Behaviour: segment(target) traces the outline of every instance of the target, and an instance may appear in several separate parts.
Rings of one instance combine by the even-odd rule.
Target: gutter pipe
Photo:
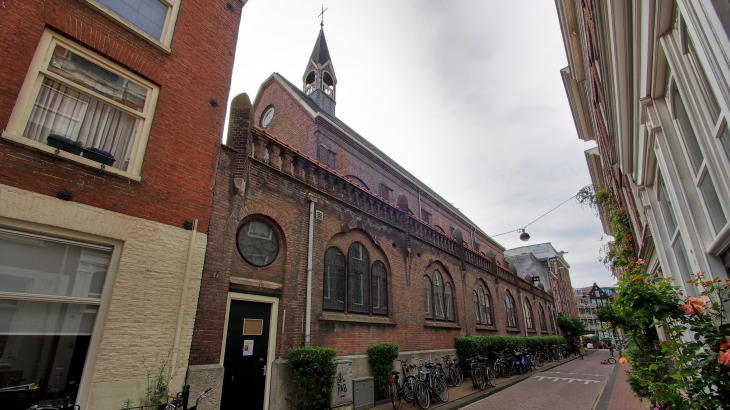
[[[179,350],[179,346],[181,335],[186,302],[188,290],[189,280],[192,268],[196,235],[198,224],[198,218],[193,221],[192,233],[190,237],[189,246],[185,270],[181,297],[179,305],[179,309],[175,336],[172,354],[171,358],[169,378],[171,381],[174,376],[176,369],[176,363]]]
[[[313,229],[315,214],[314,204],[318,201],[315,197],[310,195],[308,198],[309,202],[309,220],[308,237],[307,260],[307,273],[306,308],[305,342],[305,347],[310,347],[311,316],[311,302],[312,280],[312,265],[313,243]]]

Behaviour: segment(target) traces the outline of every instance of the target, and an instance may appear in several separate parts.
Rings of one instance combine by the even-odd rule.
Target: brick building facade
[[[365,353],[370,344],[388,342],[397,344],[403,356],[433,357],[453,352],[455,336],[471,334],[544,335],[553,333],[546,315],[553,296],[522,278],[504,260],[504,248],[477,228],[467,217],[334,116],[336,79],[324,37],[321,31],[299,88],[275,72],[262,85],[253,104],[245,93],[236,97],[231,104],[230,124],[226,145],[221,147],[215,184],[208,245],[187,377],[193,386],[211,383],[215,392],[222,392],[221,408],[226,408],[244,392],[251,408],[284,409],[287,392],[285,365],[288,348],[310,345],[334,347],[341,358],[353,360],[353,378],[371,375]]]
[[[123,1],[98,0],[35,0],[3,3],[0,37],[0,127],[0,324],[0,387],[38,384],[34,402],[69,396],[84,409],[119,409],[127,398],[139,404],[149,383],[146,367],[156,370],[166,360],[173,390],[183,386],[206,244],[215,169],[223,126],[241,13],[245,1],[213,2],[202,0],[145,0],[127,7]],[[113,154],[113,163],[102,165],[91,148]],[[62,138],[85,145],[82,155],[66,151],[75,149]],[[0,408],[15,408],[6,394],[0,396]]]

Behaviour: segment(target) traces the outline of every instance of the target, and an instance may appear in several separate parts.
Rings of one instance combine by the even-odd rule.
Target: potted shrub
[[[106,151],[96,148],[84,148],[82,156],[85,158],[98,162],[108,166],[112,166],[115,161],[115,157],[110,153]]]
[[[50,146],[58,149],[64,151],[77,155],[81,154],[84,148],[83,143],[68,138],[57,134],[48,135],[46,143]]]

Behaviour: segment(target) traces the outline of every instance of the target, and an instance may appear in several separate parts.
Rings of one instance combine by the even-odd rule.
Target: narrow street
[[[487,389],[483,392],[474,390],[468,378],[459,388],[449,388],[450,395],[448,403],[432,402],[429,409],[450,410],[456,409],[473,410],[494,410],[518,408],[522,410],[552,410],[559,409],[582,410],[646,410],[651,408],[648,401],[640,402],[631,389],[627,381],[626,366],[601,364],[602,360],[611,356],[608,350],[591,351],[584,359],[569,360],[554,367],[547,365],[537,371],[524,376],[514,376],[508,379],[498,378],[496,387]],[[392,410],[391,402],[387,402],[375,407],[374,410]],[[408,404],[404,402],[402,406],[403,410],[420,409],[416,404]],[[616,352],[613,357],[618,360],[619,356]]]
[[[495,410],[519,408],[523,410],[542,410],[570,408],[572,410],[614,410],[649,409],[649,402],[641,403],[630,389],[626,379],[625,366],[600,364],[602,360],[610,357],[609,350],[598,350],[582,359],[574,360],[546,371],[533,373],[528,379],[463,408],[469,410]]]

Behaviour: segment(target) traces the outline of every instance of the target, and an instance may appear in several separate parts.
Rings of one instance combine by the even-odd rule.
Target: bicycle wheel
[[[480,369],[474,365],[473,366],[471,370],[471,379],[473,386],[475,389],[479,389],[477,381],[480,373]]]
[[[434,381],[434,386],[437,392],[437,396],[442,403],[446,403],[449,397],[448,388],[445,379],[442,375],[441,377],[437,377]]]
[[[416,378],[412,375],[407,375],[404,381],[402,393],[403,393],[403,398],[406,402],[411,403],[415,400],[415,394]]]
[[[486,380],[489,385],[493,387],[497,386],[496,385],[495,378],[495,374],[492,368],[490,367],[486,367]]]
[[[392,404],[394,408],[394,410],[400,410],[401,406],[401,396],[397,382],[394,380],[390,382],[390,395]]]
[[[463,375],[461,367],[458,364],[454,366],[453,370],[455,378],[455,382],[454,386],[458,387],[462,384],[463,380]]]
[[[479,367],[478,370],[477,387],[479,390],[483,390],[486,386],[486,376],[482,367]]]
[[[426,381],[421,380],[417,380],[415,392],[415,397],[418,404],[423,410],[427,410],[430,405],[430,392],[428,387],[425,382]]]
[[[607,359],[609,364],[616,364],[616,362],[615,358],[611,357],[610,357]]]

